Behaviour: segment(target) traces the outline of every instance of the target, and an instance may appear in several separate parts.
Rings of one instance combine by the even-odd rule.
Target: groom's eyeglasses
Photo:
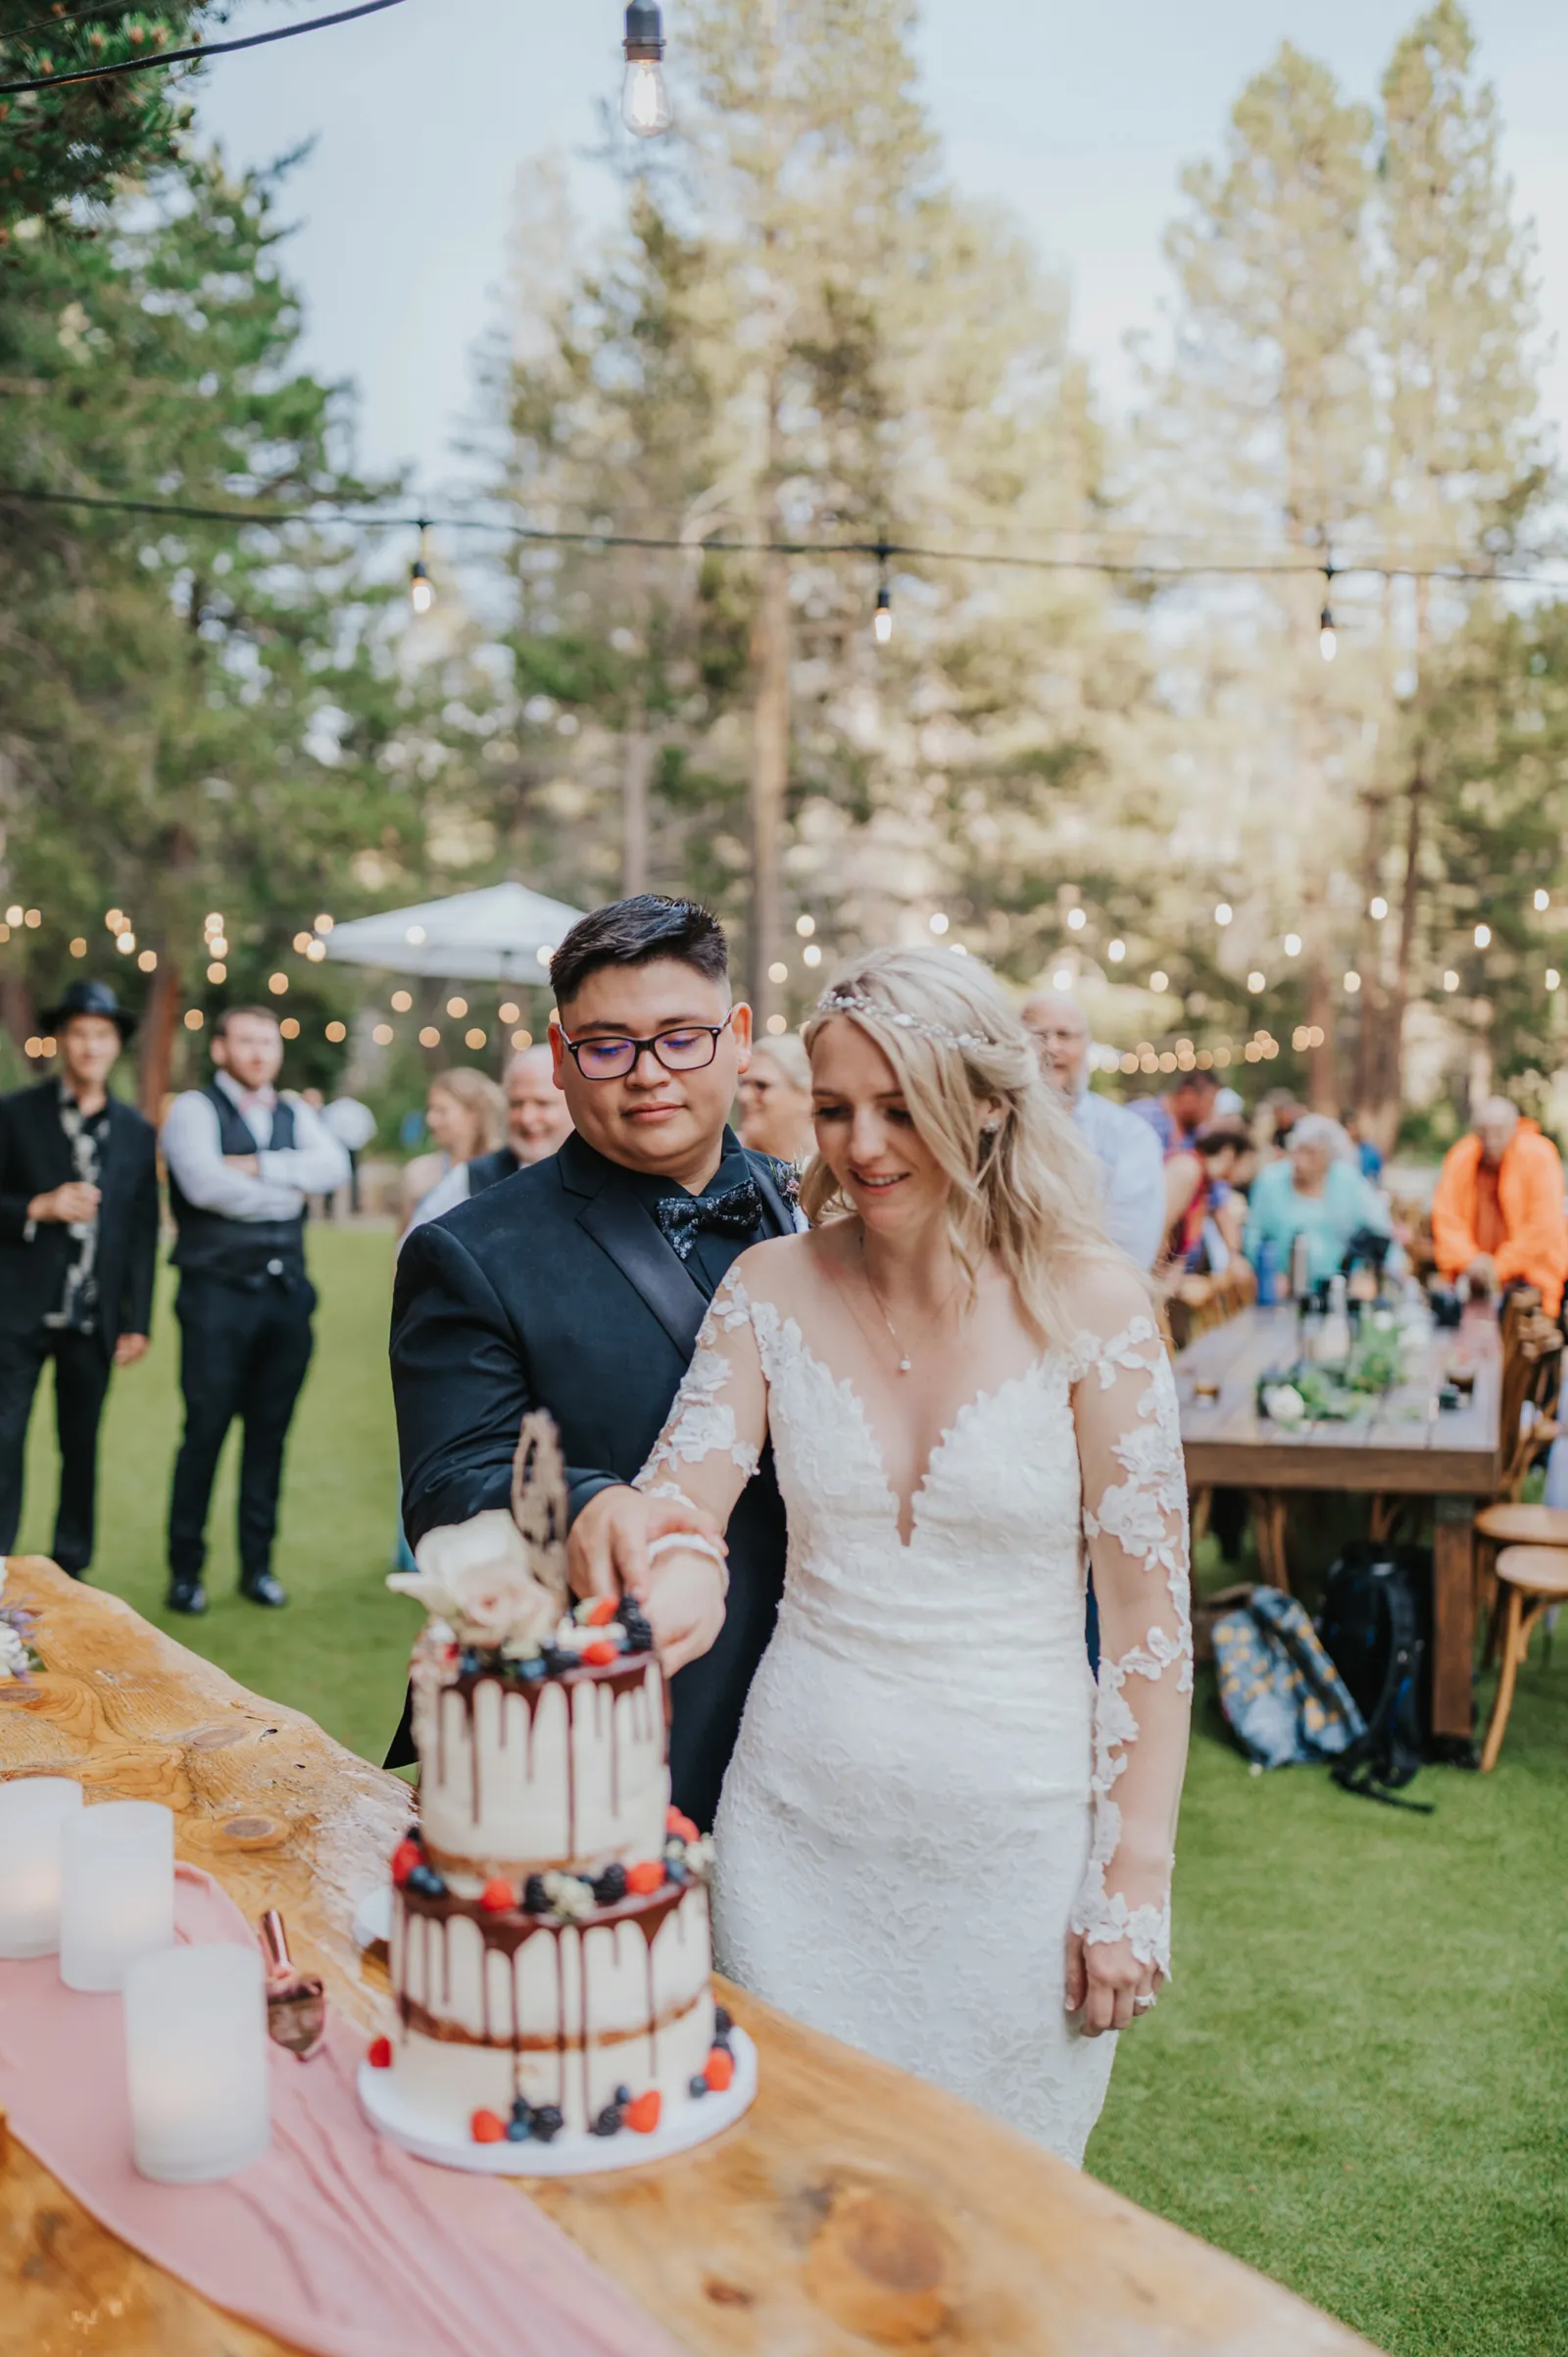
[[[573,1057],[581,1074],[589,1080],[607,1081],[630,1075],[643,1052],[649,1051],[664,1068],[677,1072],[706,1068],[715,1059],[717,1041],[729,1027],[729,1018],[717,1025],[682,1025],[644,1039],[609,1036],[586,1041],[573,1041],[561,1029],[562,1042]]]

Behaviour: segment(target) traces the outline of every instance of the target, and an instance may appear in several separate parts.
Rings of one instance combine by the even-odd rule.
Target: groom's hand
[[[626,1487],[610,1487],[597,1493],[576,1516],[568,1540],[568,1580],[573,1593],[582,1597],[625,1593],[646,1601],[650,1568],[647,1548],[654,1540],[672,1533],[691,1532],[724,1548],[724,1531],[707,1511],[686,1498],[655,1497]]]

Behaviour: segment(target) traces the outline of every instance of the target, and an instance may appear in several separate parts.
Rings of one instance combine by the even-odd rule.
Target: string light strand
[[[1202,560],[1173,564],[1084,554],[1067,555],[947,547],[891,541],[734,538],[694,539],[685,535],[623,532],[605,528],[545,528],[470,515],[429,516],[378,511],[220,508],[173,501],[0,484],[0,500],[261,528],[299,525],[364,530],[487,532],[531,544],[602,550],[630,549],[682,554],[773,554],[825,557],[858,556],[881,562],[897,558],[919,562],[1028,570],[1098,573],[1116,578],[1186,580],[1208,578],[1266,579],[1324,575],[1322,561],[1291,559],[1245,562]],[[1335,564],[1333,577],[1515,585],[1568,592],[1568,581],[1536,571],[1513,570],[1492,563],[1429,565],[1368,559]]]
[[[235,53],[290,39],[402,5],[404,0],[359,0],[359,4],[323,17],[221,42],[200,42],[172,50],[155,49],[146,56],[57,74],[0,82],[0,96],[12,96],[65,87]]]

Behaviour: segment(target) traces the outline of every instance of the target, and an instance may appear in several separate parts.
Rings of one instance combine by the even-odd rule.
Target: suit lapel
[[[796,1222],[767,1157],[747,1150],[746,1156],[752,1177],[763,1202],[765,1211],[776,1233],[781,1236],[796,1233]]]
[[[564,1190],[584,1199],[577,1215],[579,1225],[609,1256],[672,1340],[684,1359],[690,1358],[708,1305],[707,1298],[632,1190],[621,1182],[620,1170],[573,1136],[560,1150],[556,1162]]]
[[[47,1167],[47,1174],[51,1188],[74,1180],[76,1174],[70,1141],[66,1135],[60,1116],[61,1103],[57,1081],[51,1079],[41,1084],[33,1093],[33,1108],[38,1139]]]

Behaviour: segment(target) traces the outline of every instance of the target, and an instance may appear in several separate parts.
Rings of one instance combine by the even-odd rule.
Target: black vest
[[[251,1288],[305,1275],[303,1207],[291,1220],[242,1221],[193,1205],[182,1194],[172,1167],[169,1172],[169,1196],[178,1234],[172,1263],[185,1272],[210,1275],[228,1283]],[[225,1155],[253,1155],[258,1151],[255,1138],[227,1093],[214,1080],[201,1092],[218,1113],[221,1154]],[[280,1099],[272,1112],[271,1149],[286,1150],[295,1144],[293,1107]]]

